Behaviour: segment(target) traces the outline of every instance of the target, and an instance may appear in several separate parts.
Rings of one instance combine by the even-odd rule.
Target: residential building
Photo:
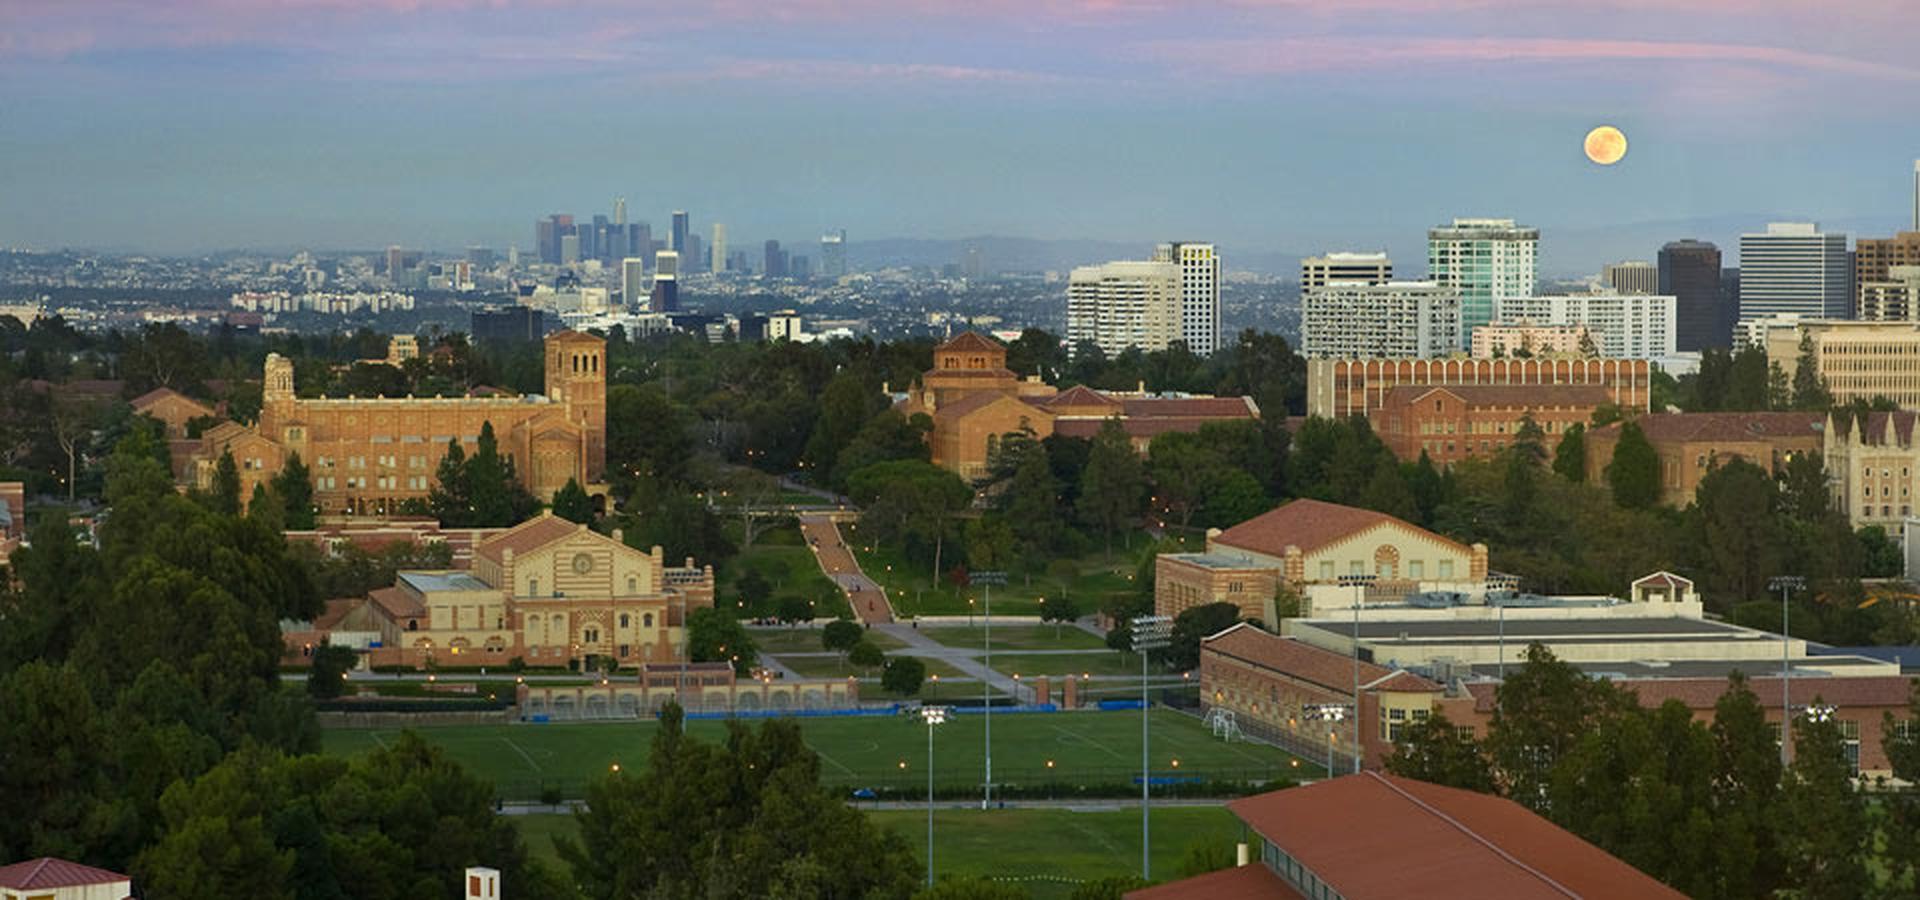
[[[1123,261],[1072,269],[1067,290],[1067,338],[1070,351],[1076,352],[1085,341],[1095,345],[1109,359],[1131,348],[1158,352],[1182,336],[1182,272],[1177,263]]]
[[[52,857],[43,857],[0,867],[0,900],[130,900],[133,896],[130,878],[125,875]]]
[[[1744,234],[1740,238],[1740,287],[1739,318],[1744,321],[1785,313],[1797,313],[1806,317],[1839,319],[1849,315],[1853,305],[1852,272],[1845,233],[1822,233],[1816,223],[1769,223],[1765,232]]]
[[[1461,298],[1454,288],[1431,282],[1370,282],[1338,280],[1308,290],[1302,296],[1301,345],[1303,355],[1312,358],[1421,358],[1448,355],[1461,347]]]
[[[1876,280],[1859,282],[1858,287],[1858,304],[1855,315],[1858,320],[1920,322],[1920,265],[1897,265],[1889,267],[1887,274]]]
[[[1504,298],[1496,303],[1496,316],[1501,321],[1524,320],[1540,324],[1583,327],[1589,331],[1601,357],[1627,359],[1656,359],[1673,356],[1676,350],[1676,299],[1671,296],[1645,294],[1592,293]]]
[[[991,338],[970,330],[934,348],[934,368],[922,374],[910,390],[896,397],[894,408],[906,415],[927,414],[933,425],[928,437],[932,462],[970,479],[985,477],[991,453],[1003,435],[1027,430],[1040,440],[1055,434],[1090,439],[1108,419],[1117,419],[1137,451],[1144,453],[1153,436],[1170,431],[1195,431],[1205,423],[1257,419],[1261,412],[1249,397],[1225,398],[1188,395],[1156,396],[1144,393],[1099,392],[1082,386],[1063,392],[1033,376],[1020,376],[1006,368],[1006,347]]]
[[[1337,281],[1355,281],[1370,284],[1376,284],[1392,281],[1392,265],[1387,253],[1381,252],[1331,252],[1321,256],[1302,258],[1301,263],[1301,289],[1304,293]]]
[[[1646,360],[1610,359],[1453,359],[1307,360],[1307,415],[1335,418],[1365,415],[1384,404],[1386,394],[1399,385],[1516,385],[1593,384],[1606,388],[1611,403],[1632,414],[1649,410],[1651,367]]]
[[[1726,347],[1737,315],[1737,294],[1730,298],[1722,288],[1721,252],[1713,243],[1687,239],[1666,243],[1659,252],[1656,293],[1675,297],[1675,346],[1678,351],[1695,352],[1711,347]]]
[[[1659,269],[1652,263],[1641,261],[1624,261],[1603,266],[1601,282],[1607,290],[1621,294],[1651,294],[1659,292]]]
[[[1920,266],[1920,231],[1901,232],[1890,238],[1859,238],[1855,243],[1853,258],[1853,279],[1856,289],[1855,297],[1857,310],[1867,308],[1866,296],[1868,285],[1900,280],[1891,272],[1895,267]]]
[[[622,304],[628,310],[642,309],[645,305],[643,301],[648,295],[645,272],[645,260],[641,257],[624,257],[621,263],[621,282]]]
[[[1920,323],[1909,321],[1869,322],[1864,321],[1799,319],[1768,322],[1762,343],[1771,367],[1778,366],[1791,384],[1798,371],[1803,339],[1807,344],[1820,378],[1836,405],[1885,398],[1905,409],[1920,408]]]
[[[711,256],[711,271],[715,273],[726,273],[729,269],[729,261],[728,257],[729,249],[726,226],[722,223],[715,223],[712,228],[712,236],[710,252]]]
[[[1213,243],[1173,242],[1160,244],[1156,249],[1153,261],[1177,263],[1181,272],[1181,336],[1190,351],[1201,356],[1210,356],[1216,349],[1219,334],[1221,262]]]
[[[1646,900],[1681,900],[1685,896],[1512,800],[1375,772],[1364,772],[1230,801],[1228,807],[1257,841],[1255,858],[1241,865],[1126,893],[1127,900],[1219,900],[1419,897],[1431,900],[1464,900],[1497,897],[1507,900],[1563,900],[1570,897],[1631,897]]]
[[[185,485],[209,488],[222,455],[231,452],[239,466],[243,499],[278,474],[288,456],[297,452],[312,474],[315,504],[322,514],[383,515],[398,513],[401,502],[426,499],[433,486],[438,465],[455,439],[471,453],[484,424],[491,424],[502,454],[513,457],[520,482],[537,497],[549,498],[571,479],[593,491],[605,479],[605,341],[587,334],[563,330],[545,339],[545,395],[432,398],[304,398],[295,393],[293,361],[271,352],[265,362],[262,410],[256,425],[223,422],[206,430],[187,457]]]
[[[1589,423],[1597,410],[1608,404],[1610,395],[1602,386],[1587,384],[1501,385],[1401,386],[1388,391],[1381,404],[1368,412],[1374,433],[1402,460],[1415,461],[1424,453],[1436,464],[1444,467],[1464,459],[1490,457],[1510,446],[1529,417],[1543,432],[1544,449],[1550,450],[1571,426]]]
[[[1633,419],[1659,458],[1661,504],[1673,507],[1685,507],[1693,501],[1699,483],[1712,469],[1736,459],[1755,464],[1777,475],[1795,455],[1822,452],[1825,418],[1822,412],[1649,413]],[[1585,434],[1587,481],[1604,484],[1606,470],[1613,458],[1624,424],[1617,422],[1589,429]]]
[[[1155,613],[1170,616],[1198,606],[1227,601],[1241,606],[1244,617],[1276,624],[1275,597],[1281,588],[1302,598],[1301,615],[1353,605],[1352,591],[1340,586],[1345,576],[1373,576],[1381,589],[1406,594],[1430,590],[1482,590],[1487,574],[1487,548],[1479,543],[1470,547],[1387,514],[1310,499],[1297,499],[1225,530],[1209,529],[1204,552],[1158,554],[1155,571]]]
[[[1467,347],[1474,329],[1495,319],[1499,301],[1511,297],[1531,296],[1536,293],[1539,229],[1519,226],[1511,219],[1456,218],[1451,225],[1432,228],[1428,236],[1428,279],[1454,288],[1461,295],[1462,349]]]
[[[1558,355],[1583,355],[1583,345],[1594,343],[1587,327],[1564,325],[1537,325],[1525,320],[1511,322],[1497,320],[1475,330],[1472,339],[1471,354],[1474,358],[1539,357]]]
[[[823,277],[835,279],[845,276],[848,272],[846,257],[846,231],[842,229],[836,232],[831,232],[821,237],[821,263],[820,272]]]

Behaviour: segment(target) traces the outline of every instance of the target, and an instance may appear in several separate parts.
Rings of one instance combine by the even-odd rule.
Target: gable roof
[[[147,409],[165,400],[176,399],[183,401],[199,409],[205,410],[207,415],[213,414],[213,410],[205,404],[170,388],[158,387],[130,401],[131,407],[137,412],[143,412]]]
[[[604,344],[605,340],[591,334],[569,329],[563,329],[547,336],[545,341],[555,343],[581,343]],[[444,348],[436,348],[437,351]]]
[[[1817,412],[1715,412],[1711,413],[1657,413],[1639,416],[1634,420],[1650,442],[1695,441],[1748,441],[1790,437],[1818,438],[1825,428],[1825,414]],[[1589,430],[1590,435],[1617,435],[1621,428],[1620,422]]]
[[[1309,785],[1235,800],[1227,807],[1251,827],[1348,900],[1391,897],[1466,898],[1497,897],[1516,899],[1602,897],[1683,898],[1681,894],[1510,800],[1374,772],[1362,772]]]
[[[934,353],[977,351],[1005,352],[1005,346],[993,339],[973,331],[966,331],[934,347]]]
[[[1467,546],[1384,513],[1310,499],[1297,499],[1230,528],[1211,538],[1214,543],[1276,557],[1283,556],[1288,546],[1297,546],[1302,553],[1309,553],[1380,525],[1389,524],[1415,532],[1465,553],[1472,552]]]
[[[50,857],[35,859],[0,867],[0,887],[23,890],[102,885],[130,881],[128,876],[78,863]]]
[[[505,533],[481,543],[475,549],[475,554],[497,563],[502,562],[505,550],[511,549],[516,556],[520,556],[561,539],[588,529],[584,526],[554,515],[549,511],[544,511],[540,516],[512,528]]]
[[[1201,645],[1202,656],[1213,653],[1262,668],[1284,673],[1289,677],[1344,692],[1351,689],[1355,673],[1353,657],[1306,643],[1294,637],[1273,634],[1244,621],[1203,639]],[[1401,672],[1371,662],[1361,661],[1358,674],[1363,684],[1386,681]],[[1440,686],[1425,682],[1436,691]],[[1395,687],[1394,690],[1423,689]]]
[[[1037,420],[1054,417],[1054,413],[1042,405],[1029,402],[1008,394],[993,392],[982,392],[969,395],[938,407],[933,415],[936,422],[953,422],[1003,401],[1020,404],[1025,412],[1032,413]]]
[[[1075,386],[1042,400],[1043,404],[1049,407],[1084,407],[1091,406],[1118,411],[1124,408],[1122,403],[1085,385]]]
[[[1658,587],[1664,587],[1677,591],[1685,592],[1693,590],[1694,584],[1691,580],[1667,571],[1661,570],[1642,577],[1631,582],[1630,587],[1639,587],[1643,585]]]

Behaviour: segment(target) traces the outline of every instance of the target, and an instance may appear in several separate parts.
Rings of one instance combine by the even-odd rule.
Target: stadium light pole
[[[1356,587],[1356,595],[1353,602],[1352,655],[1353,694],[1352,705],[1354,713],[1353,739],[1353,773],[1358,774],[1361,768],[1361,721],[1359,637],[1360,613],[1365,601],[1366,590],[1377,578],[1375,574],[1353,573],[1337,578],[1341,584]]]
[[[1805,578],[1800,576],[1781,575],[1769,578],[1768,589],[1780,591],[1782,606],[1782,667],[1781,671],[1782,689],[1782,726],[1780,748],[1780,758],[1783,769],[1788,765],[1790,756],[1791,734],[1790,679],[1789,597],[1791,592],[1805,588]]]
[[[1498,618],[1498,635],[1497,639],[1498,655],[1497,669],[1499,682],[1504,684],[1504,621],[1505,597],[1501,602],[1493,603],[1491,596],[1487,600],[1496,606]],[[1517,592],[1519,582],[1517,577],[1501,575],[1488,577],[1486,584],[1490,596],[1495,591],[1510,592]]]
[[[983,585],[984,591],[984,607],[982,620],[984,629],[983,643],[986,674],[983,678],[983,707],[985,718],[984,754],[985,758],[982,811],[990,807],[992,779],[991,768],[991,710],[992,706],[991,631],[991,587],[997,584],[1005,585],[1007,574],[1003,571],[985,571],[970,574],[969,579],[970,583]]]
[[[1150,786],[1148,713],[1149,707],[1147,653],[1152,650],[1165,648],[1170,643],[1172,618],[1161,615],[1138,616],[1131,620],[1131,635],[1133,650],[1141,656],[1141,675],[1142,700],[1141,711],[1142,741],[1141,811],[1142,819],[1142,880],[1150,880],[1150,825],[1149,820]]]
[[[1333,768],[1335,732],[1332,726],[1345,718],[1347,707],[1343,704],[1316,704],[1306,708],[1306,714],[1310,719],[1328,722],[1326,777],[1330,778],[1334,777]]]
[[[948,711],[946,707],[938,706],[921,706],[921,715],[927,726],[928,741],[927,784],[927,831],[926,882],[930,889],[934,883],[934,865],[933,861],[934,847],[934,771],[933,767],[934,745],[934,728],[946,721]]]

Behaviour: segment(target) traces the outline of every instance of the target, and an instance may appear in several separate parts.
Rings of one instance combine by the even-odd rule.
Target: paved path
[[[975,648],[955,647],[939,643],[915,628],[898,622],[876,626],[877,629],[902,641],[907,647],[893,652],[908,655],[938,659],[978,681],[983,679],[995,689],[1021,702],[1027,702],[1031,691],[1012,678],[989,668],[975,655],[983,651]]]
[[[800,515],[799,522],[802,534],[812,548],[824,574],[838,585],[847,597],[857,619],[868,626],[895,622],[894,612],[881,587],[862,572],[850,549],[843,540],[835,523],[825,515]]]

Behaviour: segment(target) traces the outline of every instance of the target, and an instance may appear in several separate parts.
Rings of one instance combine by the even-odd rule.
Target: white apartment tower
[[[1165,350],[1171,342],[1182,337],[1183,267],[1170,261],[1118,261],[1100,265],[1075,268],[1069,276],[1067,334],[1070,351],[1090,341],[1110,358],[1133,346],[1145,351]]]
[[[1460,297],[1453,288],[1428,281],[1394,282],[1335,281],[1303,294],[1301,337],[1301,352],[1307,358],[1428,358],[1448,355],[1459,347],[1462,327]]]
[[[648,290],[645,278],[645,260],[641,257],[624,257],[621,263],[621,288],[623,305],[630,310],[637,310],[642,306]]]
[[[1181,291],[1180,337],[1185,341],[1189,350],[1197,355],[1208,356],[1214,352],[1218,344],[1221,262],[1213,243],[1173,242],[1160,244],[1155,251],[1154,262],[1174,262],[1180,269]]]
[[[1534,295],[1537,285],[1538,229],[1518,226],[1513,219],[1455,218],[1451,225],[1430,229],[1428,253],[1429,279],[1454,288],[1461,296],[1462,347],[1470,346],[1471,330],[1494,319],[1497,300]]]
[[[1392,265],[1387,253],[1383,252],[1332,252],[1319,256],[1303,258],[1301,262],[1301,286],[1303,294],[1334,281],[1354,281],[1371,284],[1379,284],[1392,280]]]
[[[710,249],[711,258],[710,271],[717,274],[728,271],[727,259],[729,250],[728,246],[726,225],[720,223],[715,223],[712,228],[712,237]]]
[[[1601,357],[1619,359],[1659,359],[1676,355],[1676,299],[1672,295],[1629,294],[1612,292],[1509,298],[1499,301],[1497,322],[1508,325],[1523,323],[1536,325],[1585,328],[1592,338]]]
[[[1816,223],[1769,223],[1765,232],[1744,234],[1740,238],[1740,275],[1739,320],[1745,321],[1794,312],[1806,318],[1844,319],[1852,313],[1852,267],[1845,233],[1822,233]]]

